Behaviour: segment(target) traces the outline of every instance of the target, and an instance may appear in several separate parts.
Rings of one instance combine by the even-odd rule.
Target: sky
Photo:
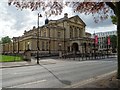
[[[4,37],[5,36],[9,36],[10,38],[15,37],[22,36],[25,30],[28,31],[34,27],[32,26],[36,26],[37,28],[37,14],[40,13],[41,13],[43,17],[41,18],[40,19],[40,26],[44,25],[44,22],[46,18],[43,13],[45,12],[36,11],[32,11],[28,9],[24,10],[20,11],[22,10],[18,10],[13,6],[8,6],[7,1],[2,0],[1,2],[0,0],[0,29],[1,27],[0,34],[0,38]],[[76,13],[73,12],[72,8],[68,7],[64,7],[62,14],[58,16],[52,16],[47,19],[52,20],[56,20],[64,17],[64,13],[68,13],[68,17],[71,17],[75,15],[79,15],[79,16],[86,24],[86,32],[88,32],[92,34],[95,32],[95,33],[100,32],[112,31],[116,30],[116,25],[113,25],[110,18],[107,19],[98,23],[95,23],[92,15],[87,15]]]

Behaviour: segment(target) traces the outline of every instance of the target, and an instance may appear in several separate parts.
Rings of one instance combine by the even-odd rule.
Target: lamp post
[[[50,27],[47,27],[49,31],[49,55],[51,54],[50,47],[51,40],[50,39],[51,39],[50,36]]]
[[[13,40],[13,44],[12,47],[13,45],[12,51],[13,49],[13,55],[14,53],[14,36],[12,40]]]
[[[64,54],[64,59],[65,57],[65,53],[66,49],[65,46],[66,48],[65,43],[65,30],[64,21],[66,20],[63,20],[63,25],[64,33],[64,37],[63,35],[64,40],[63,44],[64,48],[63,52]]]
[[[36,24],[38,24],[37,37],[37,64],[39,64],[39,17],[42,17],[42,15],[38,13],[38,23]]]

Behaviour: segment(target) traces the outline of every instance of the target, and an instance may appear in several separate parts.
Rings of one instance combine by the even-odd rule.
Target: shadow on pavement
[[[66,80],[62,80],[57,77],[54,73],[44,66],[40,64],[39,65],[45,69],[50,73],[59,81],[63,84],[70,85],[71,85],[71,81]]]

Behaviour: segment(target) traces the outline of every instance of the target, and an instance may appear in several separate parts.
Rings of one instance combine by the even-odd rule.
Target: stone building
[[[94,41],[93,37],[92,39],[90,33],[85,32],[85,29],[86,25],[78,15],[68,18],[68,14],[66,13],[65,13],[63,18],[56,20],[49,20],[48,24],[46,24],[38,28],[34,27],[32,29],[28,31],[24,31],[24,34],[21,36],[17,37],[13,37],[12,42],[3,45],[3,53],[19,53],[23,54],[26,50],[28,50],[32,53],[30,54],[36,54],[37,50],[39,50],[39,53],[47,53],[51,54],[54,53],[58,53],[60,51],[64,52],[62,53],[77,52],[84,53],[88,53],[92,52],[92,48]]]

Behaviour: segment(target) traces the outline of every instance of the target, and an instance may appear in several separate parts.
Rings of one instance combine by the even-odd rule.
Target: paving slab
[[[30,66],[37,65],[37,61],[35,60],[30,60],[32,61],[27,61],[13,62],[4,62],[0,63],[0,68],[10,68],[17,67]],[[62,60],[48,59],[41,59],[43,60],[39,60],[39,64],[45,65],[50,64],[54,64],[58,63],[63,62]]]

